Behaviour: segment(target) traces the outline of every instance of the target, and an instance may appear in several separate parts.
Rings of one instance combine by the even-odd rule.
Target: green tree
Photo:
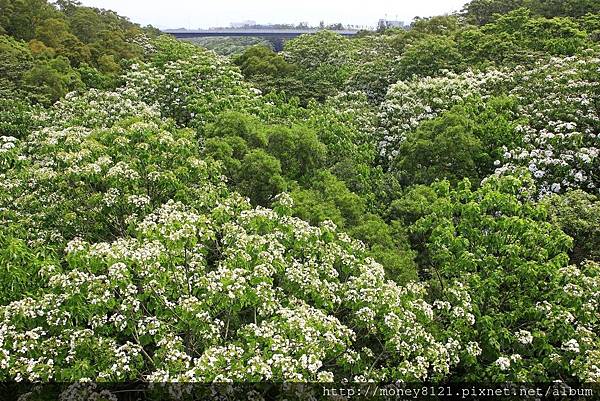
[[[463,28],[463,24],[461,24],[459,17],[455,15],[446,15],[442,16],[435,16],[427,18],[415,18],[411,25],[410,33],[411,37],[419,37],[423,35],[432,35],[451,36]]]
[[[0,136],[5,136],[14,137],[18,139],[24,138],[30,131],[35,124],[33,116],[33,110],[29,103],[23,100],[19,100],[11,97],[12,98],[0,98]]]
[[[317,190],[311,189],[299,189],[290,192],[293,199],[293,215],[313,225],[317,225],[322,222],[328,220],[332,222],[342,229],[345,228],[346,220],[341,211],[335,203],[335,199],[327,198],[324,194]]]
[[[244,76],[250,81],[258,87],[262,92],[267,93],[275,91],[280,92],[284,92],[292,96],[303,95],[297,92],[302,90],[302,84],[294,75],[296,66],[286,61],[284,57],[276,53],[270,48],[264,45],[257,45],[249,48],[243,53],[233,58],[233,62],[239,66]]]
[[[271,129],[268,135],[268,152],[278,158],[281,163],[286,176],[293,179],[307,178],[316,172],[323,164],[326,154],[326,147],[319,140],[314,131],[301,126],[295,126],[291,128],[279,127]]]
[[[73,34],[77,36],[83,43],[92,43],[99,40],[99,34],[101,30],[106,29],[98,12],[88,7],[82,7],[74,5],[62,6],[61,9],[68,15],[69,23]]]
[[[115,56],[106,54],[98,58],[97,62],[99,70],[104,73],[111,74],[117,74],[121,72],[121,69],[119,65],[115,60]]]
[[[494,21],[499,15],[506,14],[519,8],[526,8],[536,15],[540,15],[544,17],[573,17],[577,18],[589,13],[596,14],[600,11],[600,6],[597,1],[591,0],[489,0],[472,0],[463,7],[463,12],[469,21],[481,25]]]
[[[80,66],[77,70],[78,74],[79,74],[84,85],[89,88],[108,89],[113,89],[117,87],[119,82],[117,74],[104,73],[93,67],[86,64]]]
[[[38,249],[34,249],[23,240],[9,236],[7,236],[0,232],[0,276],[0,304],[5,305],[20,298],[24,292],[35,290],[43,285],[43,280],[27,271],[23,266],[27,266],[30,271],[39,271],[42,265],[56,259],[56,256],[50,251],[46,251]]]
[[[390,167],[392,171],[397,172],[400,181],[405,184],[428,184],[439,178],[445,178],[454,183],[466,177],[474,181],[479,181],[494,172],[507,149],[521,144],[521,136],[516,128],[523,120],[517,118],[518,104],[517,99],[510,97],[493,97],[483,100],[478,96],[472,95],[465,99],[462,105],[457,106],[433,119],[427,120],[418,125],[417,129],[408,133],[405,140],[400,143],[397,156]]]
[[[583,47],[586,37],[585,32],[579,30],[577,25],[571,18],[543,18],[532,16],[531,10],[524,8],[520,8],[505,15],[499,16],[495,22],[482,28],[482,32],[493,34],[506,34],[510,35],[517,46],[527,48],[535,51],[546,52],[553,54],[560,54],[571,55]]]
[[[60,47],[63,40],[70,35],[69,27],[67,21],[59,18],[52,18],[41,21],[36,27],[35,32],[35,39],[42,41],[45,44],[50,47],[56,48]]]
[[[480,29],[474,28],[462,31],[458,34],[456,39],[458,48],[466,63],[483,68],[493,65],[501,66],[503,65],[532,64],[536,58],[533,52],[524,47],[522,42],[517,38],[505,32],[501,32],[492,34],[487,34]]]
[[[596,42],[600,42],[600,13],[595,14],[587,14],[581,18],[577,20],[580,25],[581,29],[587,32],[589,36],[589,39]]]
[[[69,33],[66,37],[61,40],[59,46],[56,50],[57,54],[68,58],[72,66],[76,67],[84,63],[89,63],[91,60],[91,52],[88,46],[83,43],[75,36]]]
[[[67,93],[77,89],[81,89],[83,85],[81,78],[77,71],[72,69],[67,58],[59,57],[51,60],[39,62],[34,65],[23,77],[24,83],[32,94],[31,97],[38,103],[45,105],[49,105],[57,101]]]
[[[353,61],[356,55],[356,42],[330,31],[321,31],[315,34],[302,36],[286,42],[284,54],[288,62],[297,66],[294,76],[301,82],[304,90],[300,93],[301,99],[305,102],[310,98],[321,100],[336,93],[341,89],[354,70]]]
[[[564,293],[570,291],[566,283],[573,282],[576,274],[597,276],[597,268],[567,268],[568,253],[573,241],[555,225],[548,223],[545,208],[527,199],[536,190],[531,179],[511,177],[493,178],[473,191],[467,180],[452,189],[447,181],[432,185],[438,197],[432,206],[431,213],[423,215],[410,230],[424,236],[427,250],[426,263],[420,266],[429,272],[437,296],[454,291],[451,281],[459,279],[468,288],[474,308],[475,329],[472,334],[483,350],[476,364],[468,363],[460,379],[473,380],[546,380],[553,377],[570,376],[577,372],[577,365],[583,361],[572,359],[571,348],[565,345],[569,340],[582,341],[575,327],[595,325],[593,318],[585,309],[586,299],[573,299]],[[566,321],[558,316],[568,310],[574,318]]]
[[[321,171],[314,178],[311,183],[309,190],[300,190],[294,191],[290,194],[294,200],[294,215],[312,223],[317,224],[327,219],[331,220],[340,227],[345,228],[351,227],[357,224],[365,214],[366,206],[363,200],[356,194],[350,191],[345,184],[328,171]],[[322,203],[322,207],[317,207],[319,202]]]
[[[463,11],[469,20],[479,25],[483,25],[493,21],[495,15],[505,14],[520,7],[524,6],[526,0],[472,0],[464,6]]]
[[[405,227],[396,222],[389,225],[379,216],[372,214],[368,214],[363,217],[359,223],[352,227],[349,227],[349,234],[353,237],[362,241],[368,246],[368,254],[384,266],[387,277],[399,283],[404,284],[417,279],[417,267],[414,261],[415,254],[410,248]]]
[[[233,60],[236,65],[240,66],[241,70],[245,77],[250,79],[257,75],[264,75],[272,77],[281,77],[289,74],[295,67],[287,62],[284,57],[276,53],[271,49],[265,46],[258,45],[251,47]]]
[[[235,137],[219,138],[208,138],[205,142],[204,154],[211,157],[215,160],[220,161],[224,166],[226,175],[234,185],[239,181],[239,177],[242,166],[242,161],[245,155],[247,148],[245,141],[241,138],[236,136]]]
[[[249,115],[234,111],[219,114],[214,123],[207,125],[204,131],[204,135],[208,138],[217,137],[221,138],[232,137],[237,137],[242,138],[251,148],[263,148],[267,146],[267,134],[262,130],[258,120]]]
[[[71,33],[67,21],[56,18],[51,18],[41,22],[36,28],[35,33],[35,38],[50,47],[55,49],[57,54],[68,58],[73,66],[78,66],[82,63],[89,62],[91,58],[91,54],[90,49],[75,36]]]
[[[457,182],[466,176],[477,181],[479,176],[477,161],[484,149],[482,142],[475,134],[475,123],[469,119],[461,109],[456,108],[435,119],[424,122],[417,130],[409,134],[399,149],[399,156],[393,168],[400,173],[401,182],[409,184],[428,184],[440,178],[446,178],[453,182]]]
[[[561,195],[553,195],[543,199],[542,204],[548,208],[549,221],[558,226],[566,233],[572,237],[574,241],[573,249],[570,252],[572,264],[578,264],[587,259],[591,260],[600,261],[600,201],[597,196],[578,190],[574,190]]]
[[[34,38],[37,26],[45,20],[60,17],[59,12],[46,0],[0,0],[0,22],[5,32],[16,39],[28,41]]]
[[[407,226],[411,226],[422,217],[433,213],[433,206],[440,196],[433,187],[425,185],[416,185],[407,188],[404,192],[400,193],[400,196],[393,200],[390,204],[386,214],[387,218],[392,221],[398,221]]]
[[[421,40],[407,47],[399,62],[402,76],[405,79],[409,78],[414,75],[422,77],[439,75],[443,70],[460,71],[464,68],[462,64],[462,59],[460,54],[457,49],[456,44],[451,38],[436,36],[428,36]]]
[[[33,66],[33,57],[28,47],[23,43],[5,35],[0,35],[0,95],[3,97],[10,97],[18,94],[17,91],[21,90],[23,84],[22,81],[24,74]]]
[[[32,54],[35,58],[42,59],[50,59],[55,57],[56,53],[55,49],[46,45],[41,41],[36,39],[32,39],[34,40],[29,41],[28,46]]]
[[[99,31],[97,34],[98,39],[89,46],[91,50],[92,56],[99,64],[100,60],[103,56],[113,56],[116,61],[119,61],[125,59],[132,59],[141,58],[143,54],[142,48],[138,45],[129,41],[127,33],[121,30],[117,30],[106,28]]]
[[[586,14],[598,14],[600,11],[600,5],[597,1],[589,0],[548,0],[544,1],[528,0],[525,4],[536,13],[546,17],[563,16],[576,17],[580,17]]]
[[[532,49],[556,55],[573,55],[585,48],[587,36],[586,32],[580,30],[577,23],[573,20],[569,18],[555,18],[549,19],[537,18],[530,21],[527,26],[527,40],[528,44]]]
[[[253,204],[267,206],[273,200],[274,196],[284,191],[286,187],[286,183],[282,175],[281,165],[278,160],[261,149],[255,149],[248,152],[243,160],[239,178],[238,188],[240,193],[250,198]]]

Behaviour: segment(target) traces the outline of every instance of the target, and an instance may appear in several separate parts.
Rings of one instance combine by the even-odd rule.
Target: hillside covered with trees
[[[0,379],[4,381],[191,382],[365,382],[600,382],[600,6],[597,1],[473,0],[458,14],[415,20],[409,29],[390,29],[346,38],[329,31],[290,40],[281,54],[259,44],[230,57],[143,28],[109,11],[90,8],[69,0],[0,0]]]

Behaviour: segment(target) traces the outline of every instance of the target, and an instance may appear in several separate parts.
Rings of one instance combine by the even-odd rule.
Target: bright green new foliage
[[[572,245],[572,240],[557,227],[545,222],[546,210],[529,199],[535,190],[528,178],[507,177],[500,179],[490,179],[474,192],[466,179],[453,190],[446,181],[433,185],[438,197],[429,213],[423,215],[410,230],[424,236],[428,257],[426,264],[432,283],[441,297],[453,286],[448,281],[460,279],[469,290],[472,298],[475,324],[472,337],[481,347],[482,353],[476,365],[468,368],[466,378],[470,380],[492,380],[543,381],[559,376],[577,376],[581,381],[594,380],[595,372],[588,367],[597,364],[597,333],[598,267],[596,263],[585,264],[580,267],[569,266],[566,252]]]

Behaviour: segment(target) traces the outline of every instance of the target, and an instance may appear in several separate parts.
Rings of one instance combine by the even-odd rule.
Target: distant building
[[[231,28],[240,29],[238,28],[252,27],[257,25],[256,21],[250,20],[245,20],[247,21],[239,22],[235,22],[230,24],[231,26]]]
[[[381,19],[380,19],[378,23],[378,27],[379,29],[398,28],[405,28],[405,24],[404,21],[382,19]]]

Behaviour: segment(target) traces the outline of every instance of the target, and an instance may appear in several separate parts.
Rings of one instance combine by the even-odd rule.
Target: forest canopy
[[[224,43],[221,54],[135,24],[117,14],[66,0],[0,0],[0,380],[21,382],[368,382],[554,382],[598,383],[600,379],[600,9],[595,1],[473,0],[456,14],[414,20],[409,29],[385,29],[348,38],[327,30],[289,40],[280,54],[263,44]],[[86,386],[70,388],[71,394],[91,397]]]

